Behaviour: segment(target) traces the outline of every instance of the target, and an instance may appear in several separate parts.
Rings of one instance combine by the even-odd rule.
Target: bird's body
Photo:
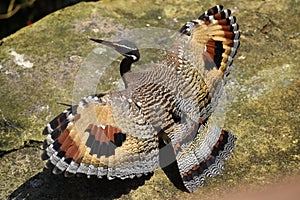
[[[137,61],[138,49],[131,45],[126,52],[119,48],[129,43],[106,43],[107,46],[112,46],[125,57],[120,66],[120,71],[126,87],[124,90],[105,94],[93,95],[83,98],[79,104],[65,111],[48,124],[43,133],[49,135],[45,141],[43,159],[49,159],[49,163],[55,166],[52,172],[57,173],[65,171],[66,174],[83,173],[100,177],[117,178],[130,178],[151,172],[159,166],[159,138],[172,145],[182,179],[184,184],[189,191],[195,191],[203,182],[204,176],[211,176],[219,174],[222,170],[223,161],[228,158],[234,146],[235,137],[230,133],[206,123],[217,104],[224,85],[226,76],[229,72],[231,63],[239,44],[238,40],[239,34],[235,18],[229,17],[230,10],[222,11],[222,6],[216,6],[205,13],[196,20],[189,22],[181,29],[180,34],[164,60],[149,70],[141,72],[130,72],[131,63]],[[97,42],[103,43],[102,39]]]

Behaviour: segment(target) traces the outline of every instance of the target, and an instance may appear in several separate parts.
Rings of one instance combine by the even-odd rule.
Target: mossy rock
[[[54,176],[47,170],[43,170],[44,163],[39,158],[41,151],[39,147],[45,136],[41,135],[41,131],[50,119],[66,108],[56,101],[72,104],[74,81],[81,66],[97,45],[87,40],[88,36],[93,37],[108,38],[133,28],[158,27],[176,30],[186,21],[194,18],[215,4],[211,0],[204,3],[193,1],[117,1],[104,0],[94,3],[81,3],[58,11],[2,40],[0,48],[0,184],[1,191],[0,198],[51,199],[109,199],[113,198],[130,199],[209,199],[220,198],[230,192],[243,190],[241,186],[247,187],[269,185],[290,177],[299,175],[300,161],[299,141],[300,111],[300,78],[299,62],[300,24],[296,19],[300,12],[297,0],[282,1],[223,1],[224,6],[232,9],[233,13],[237,18],[242,32],[240,48],[234,62],[236,67],[230,75],[227,86],[228,98],[225,128],[233,132],[238,137],[237,146],[232,157],[226,163],[223,175],[207,179],[203,188],[192,194],[186,193],[174,186],[162,170],[156,170],[154,174],[137,179],[121,181],[117,180],[112,181],[93,179],[83,177],[66,179],[61,176]],[[119,79],[117,63],[113,63],[111,68],[106,70],[97,92],[106,91],[114,88]],[[156,57],[146,56],[141,62],[146,62]]]

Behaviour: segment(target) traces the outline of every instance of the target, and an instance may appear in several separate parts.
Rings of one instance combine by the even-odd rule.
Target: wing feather
[[[116,97],[112,98],[110,94],[99,98],[93,98],[87,97],[75,107],[69,109],[54,119],[45,129],[44,133],[49,133],[48,139],[45,140],[44,151],[42,158],[50,163],[54,166],[53,171],[55,174],[63,172],[68,175],[78,173],[83,173],[89,175],[96,175],[99,177],[105,176],[111,179],[116,177],[121,178],[130,178],[151,172],[158,167],[158,137],[134,137],[129,131],[134,129],[136,132],[136,127],[132,128],[128,128],[128,124],[133,124],[128,121],[126,126],[122,126],[128,118],[123,118],[124,122],[120,123],[118,120],[121,120],[112,112],[117,109],[112,107],[118,103],[122,106],[121,102],[116,102]],[[153,130],[149,128],[147,135],[154,134],[149,132]],[[143,129],[144,133],[147,129]],[[138,122],[141,124],[141,120]],[[121,126],[116,125],[121,124]],[[128,106],[124,110],[126,110]]]

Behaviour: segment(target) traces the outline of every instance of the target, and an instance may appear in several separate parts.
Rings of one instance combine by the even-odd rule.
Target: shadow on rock
[[[67,178],[62,175],[53,175],[50,170],[45,169],[44,171],[38,174],[31,178],[22,185],[11,194],[7,199],[110,199],[117,198],[124,194],[128,194],[131,190],[135,190],[140,186],[145,184],[145,181],[150,179],[153,174],[149,174],[149,175],[138,178],[121,180],[122,179],[107,180],[109,179],[100,179],[95,176],[88,178],[86,176],[74,177]]]
[[[159,162],[162,169],[168,178],[173,184],[176,188],[186,192],[188,192],[188,191],[185,187],[182,181],[179,171],[176,159],[174,152],[174,150],[171,144],[167,144],[167,146],[160,137],[159,144],[160,151],[159,154]]]

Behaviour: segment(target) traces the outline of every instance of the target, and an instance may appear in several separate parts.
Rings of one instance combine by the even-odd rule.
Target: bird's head
[[[131,60],[134,62],[138,61],[140,57],[139,50],[135,44],[134,43],[127,40],[123,40],[116,42],[112,42],[99,39],[94,38],[90,38],[90,40],[100,43],[106,46],[110,47],[114,49],[122,55]]]

